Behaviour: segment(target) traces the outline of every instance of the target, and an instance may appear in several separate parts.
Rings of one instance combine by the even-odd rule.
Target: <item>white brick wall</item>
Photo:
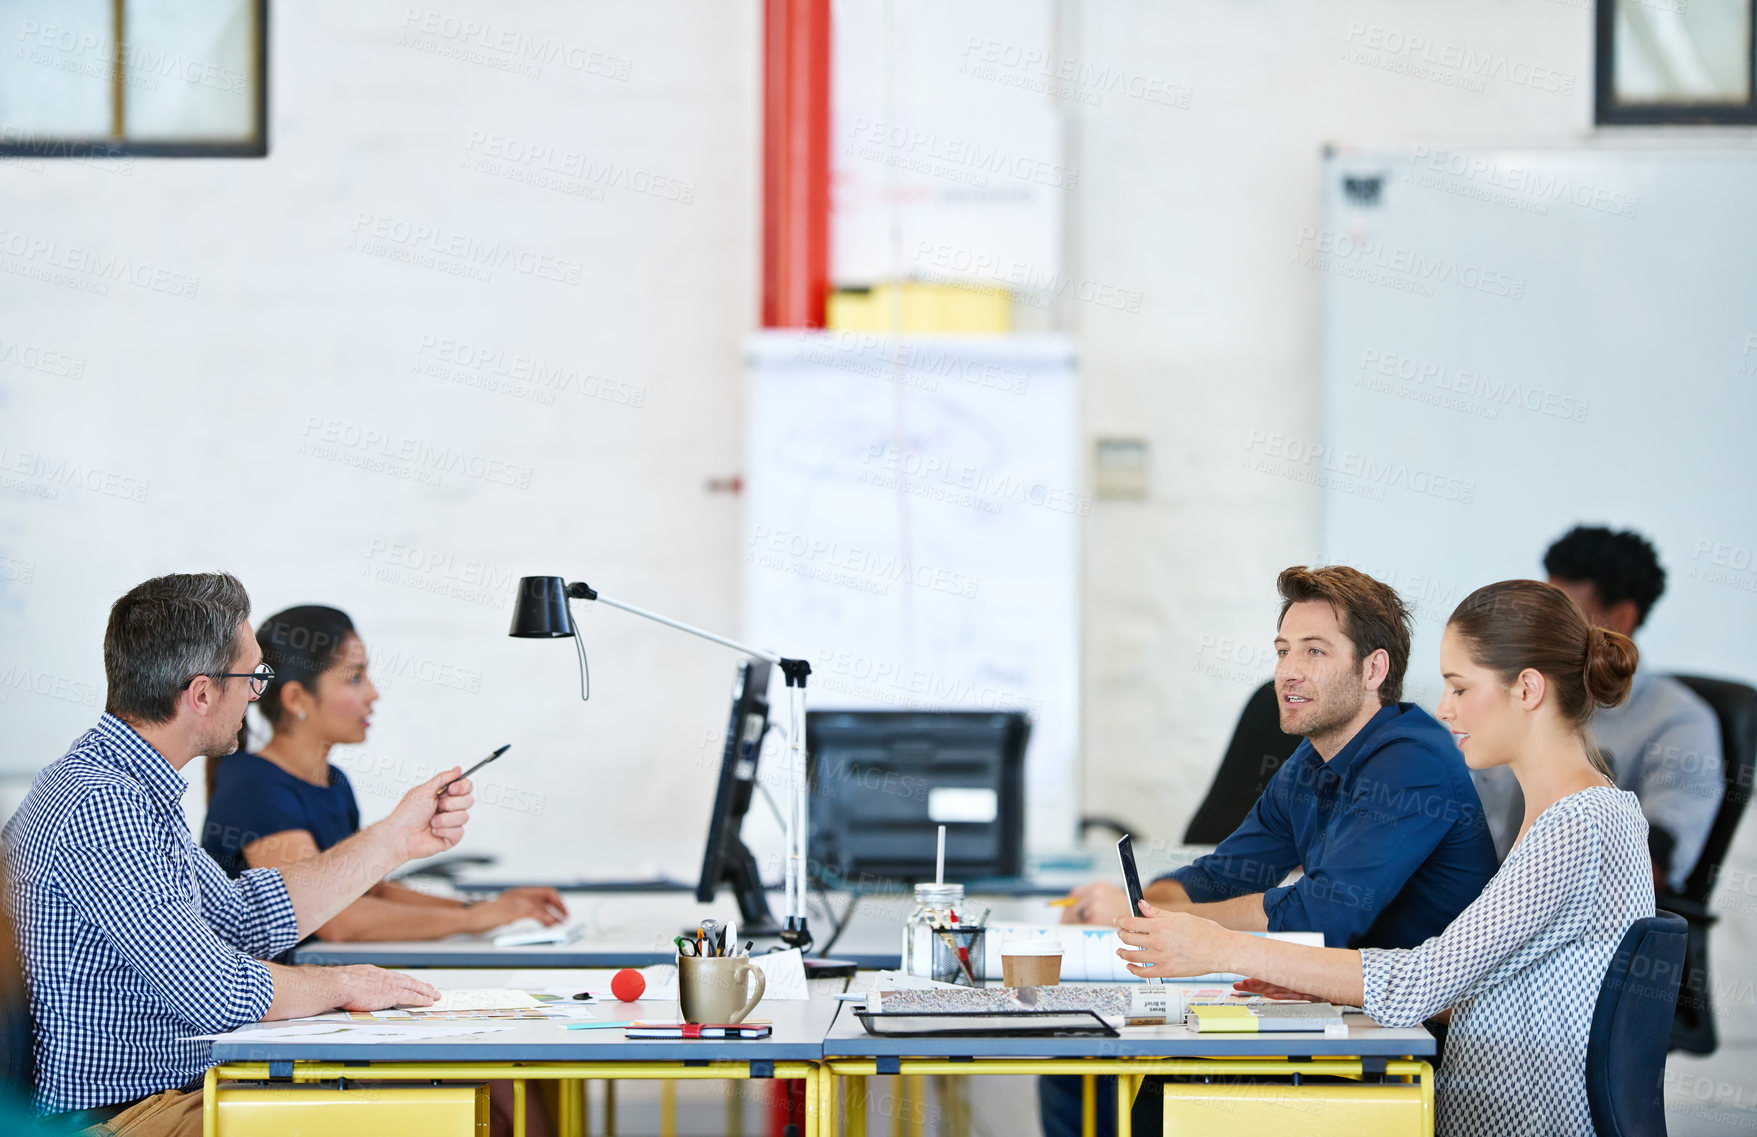
[[[516,744],[493,772],[508,804],[478,810],[471,844],[522,853],[556,872],[653,868],[661,853],[628,840],[655,808],[604,809],[606,801],[664,803],[685,818],[675,869],[691,872],[711,794],[695,762],[704,732],[721,729],[733,660],[722,651],[610,612],[590,616],[594,699],[581,705],[571,646],[507,639],[512,580],[523,573],[561,572],[706,626],[735,627],[737,498],[703,488],[739,468],[740,337],[755,323],[759,225],[758,10],[755,4],[436,3],[274,4],[270,157],[264,160],[130,162],[113,171],[66,163],[0,163],[0,227],[59,251],[0,257],[0,337],[82,360],[78,380],[0,363],[0,443],[9,465],[32,453],[117,476],[86,491],[42,476],[0,497],[0,554],[19,563],[0,575],[0,766],[26,772],[59,753],[101,706],[101,635],[109,601],[148,574],[225,566],[249,585],[259,618],[291,603],[332,602],[353,613],[373,653],[384,694],[369,743],[350,756],[370,816],[418,772]],[[75,247],[196,278],[192,300],[110,280],[104,296],[17,275]],[[496,243],[512,252],[483,282],[454,274]]]
[[[1325,144],[1574,144],[1591,132],[1591,15],[1583,8],[1536,0],[1488,6],[1452,1],[1416,5],[1351,1],[1340,4],[1081,5],[1066,26],[1062,55],[1124,78],[1096,105],[1077,101],[1074,164],[1082,170],[1073,238],[1081,276],[1143,293],[1139,314],[1091,303],[1070,305],[1081,335],[1088,435],[1146,435],[1152,442],[1152,486],[1147,502],[1098,503],[1086,530],[1086,812],[1114,815],[1155,836],[1178,839],[1201,797],[1246,697],[1270,668],[1278,570],[1317,557],[1318,495],[1311,487],[1238,473],[1251,429],[1317,436],[1321,276],[1291,263],[1297,228],[1318,223],[1320,154]],[[1488,78],[1480,92],[1461,88],[1457,69],[1432,67],[1444,82],[1376,69],[1345,56],[1390,34],[1424,37],[1436,58],[1452,51],[1511,58],[1573,75],[1573,94],[1551,93]]]

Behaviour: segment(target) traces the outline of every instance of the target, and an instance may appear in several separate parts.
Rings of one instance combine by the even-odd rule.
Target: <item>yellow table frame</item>
[[[587,1137],[584,1085],[587,1080],[606,1080],[612,1088],[616,1080],[657,1080],[669,1084],[679,1081],[752,1079],[750,1061],[712,1061],[695,1065],[679,1061],[523,1062],[461,1061],[372,1063],[364,1065],[319,1061],[294,1061],[290,1078],[272,1079],[269,1062],[231,1062],[209,1068],[204,1079],[203,1137],[218,1137],[219,1084],[221,1080],[304,1084],[340,1081],[511,1081],[514,1087],[514,1137],[524,1137],[527,1083],[534,1081],[559,1081],[559,1111],[554,1120],[558,1137]],[[771,1078],[805,1081],[805,1110],[803,1137],[817,1137],[821,1124],[819,1083],[829,1078],[816,1061],[773,1061]],[[661,1102],[661,1137],[675,1137],[675,1098],[667,1092]]]
[[[1083,1077],[1083,1137],[1094,1137],[1096,1123],[1095,1078],[1100,1075],[1118,1075],[1117,1137],[1131,1137],[1131,1107],[1142,1078],[1154,1075],[1212,1077],[1318,1075],[1359,1079],[1367,1073],[1362,1059],[1215,1058],[1187,1059],[1145,1057],[1141,1058],[976,1059],[970,1060],[902,1058],[884,1072],[908,1078],[923,1076],[1032,1075],[1078,1075]],[[812,1137],[839,1137],[837,1083],[842,1084],[846,1099],[846,1137],[866,1137],[866,1077],[879,1075],[877,1059],[827,1059],[816,1086],[816,1110],[811,1109],[811,1088],[808,1083],[807,1132]],[[1425,1133],[1432,1135],[1434,1122],[1433,1068],[1429,1062],[1411,1059],[1383,1060],[1385,1077],[1421,1085]],[[901,1137],[905,1110],[898,1109],[892,1132]],[[922,1125],[912,1117],[906,1123],[913,1137],[920,1137]],[[808,1128],[814,1115],[818,1129]]]
[[[585,1081],[639,1080],[682,1081],[752,1079],[750,1061],[714,1061],[689,1065],[681,1061],[521,1062],[391,1062],[350,1065],[338,1062],[294,1061],[288,1078],[273,1079],[267,1062],[233,1062],[210,1067],[204,1081],[203,1137],[218,1137],[219,1084],[221,1080],[305,1084],[341,1081],[510,1081],[514,1088],[514,1137],[524,1137],[528,1082],[560,1082],[555,1124],[559,1137],[587,1137]],[[1368,1073],[1361,1058],[1184,1059],[1144,1057],[1140,1058],[973,1059],[905,1058],[886,1064],[885,1074],[898,1074],[918,1096],[921,1077],[1076,1075],[1083,1076],[1083,1136],[1094,1137],[1096,1122],[1094,1082],[1099,1075],[1118,1075],[1117,1136],[1131,1137],[1131,1106],[1142,1079],[1152,1075],[1228,1077],[1315,1075],[1360,1079]],[[866,1078],[880,1075],[878,1059],[843,1058],[823,1061],[775,1061],[769,1078],[805,1082],[804,1137],[862,1137],[866,1137]],[[1383,1060],[1383,1075],[1401,1082],[1420,1085],[1425,1133],[1433,1133],[1434,1105],[1433,1070],[1429,1062],[1412,1059]],[[893,1118],[892,1137],[921,1137],[923,1121],[900,1108]],[[667,1091],[661,1102],[660,1137],[675,1137],[675,1098]]]

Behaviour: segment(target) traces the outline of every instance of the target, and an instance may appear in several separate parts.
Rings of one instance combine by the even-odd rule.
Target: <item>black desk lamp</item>
[[[529,576],[520,579],[509,635],[524,638],[579,637],[568,602],[573,599],[595,600],[781,667],[789,691],[791,710],[788,734],[790,809],[786,818],[785,916],[781,938],[787,945],[808,949],[812,941],[806,913],[807,883],[807,839],[809,824],[806,769],[804,764],[805,688],[811,669],[808,662],[750,646],[598,593],[584,582],[565,582],[561,576]]]

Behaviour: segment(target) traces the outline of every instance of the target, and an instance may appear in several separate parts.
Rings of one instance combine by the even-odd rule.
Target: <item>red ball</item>
[[[646,981],[640,972],[631,968],[624,968],[616,973],[611,982],[611,990],[617,999],[624,1002],[632,1002],[638,1000],[645,991]]]

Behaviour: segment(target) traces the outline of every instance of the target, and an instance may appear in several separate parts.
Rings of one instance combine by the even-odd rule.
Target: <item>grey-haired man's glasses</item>
[[[273,668],[264,662],[258,665],[254,671],[249,673],[202,673],[211,678],[229,678],[236,677],[249,679],[253,698],[260,698],[275,676]],[[193,682],[194,676],[183,685],[186,690]]]

